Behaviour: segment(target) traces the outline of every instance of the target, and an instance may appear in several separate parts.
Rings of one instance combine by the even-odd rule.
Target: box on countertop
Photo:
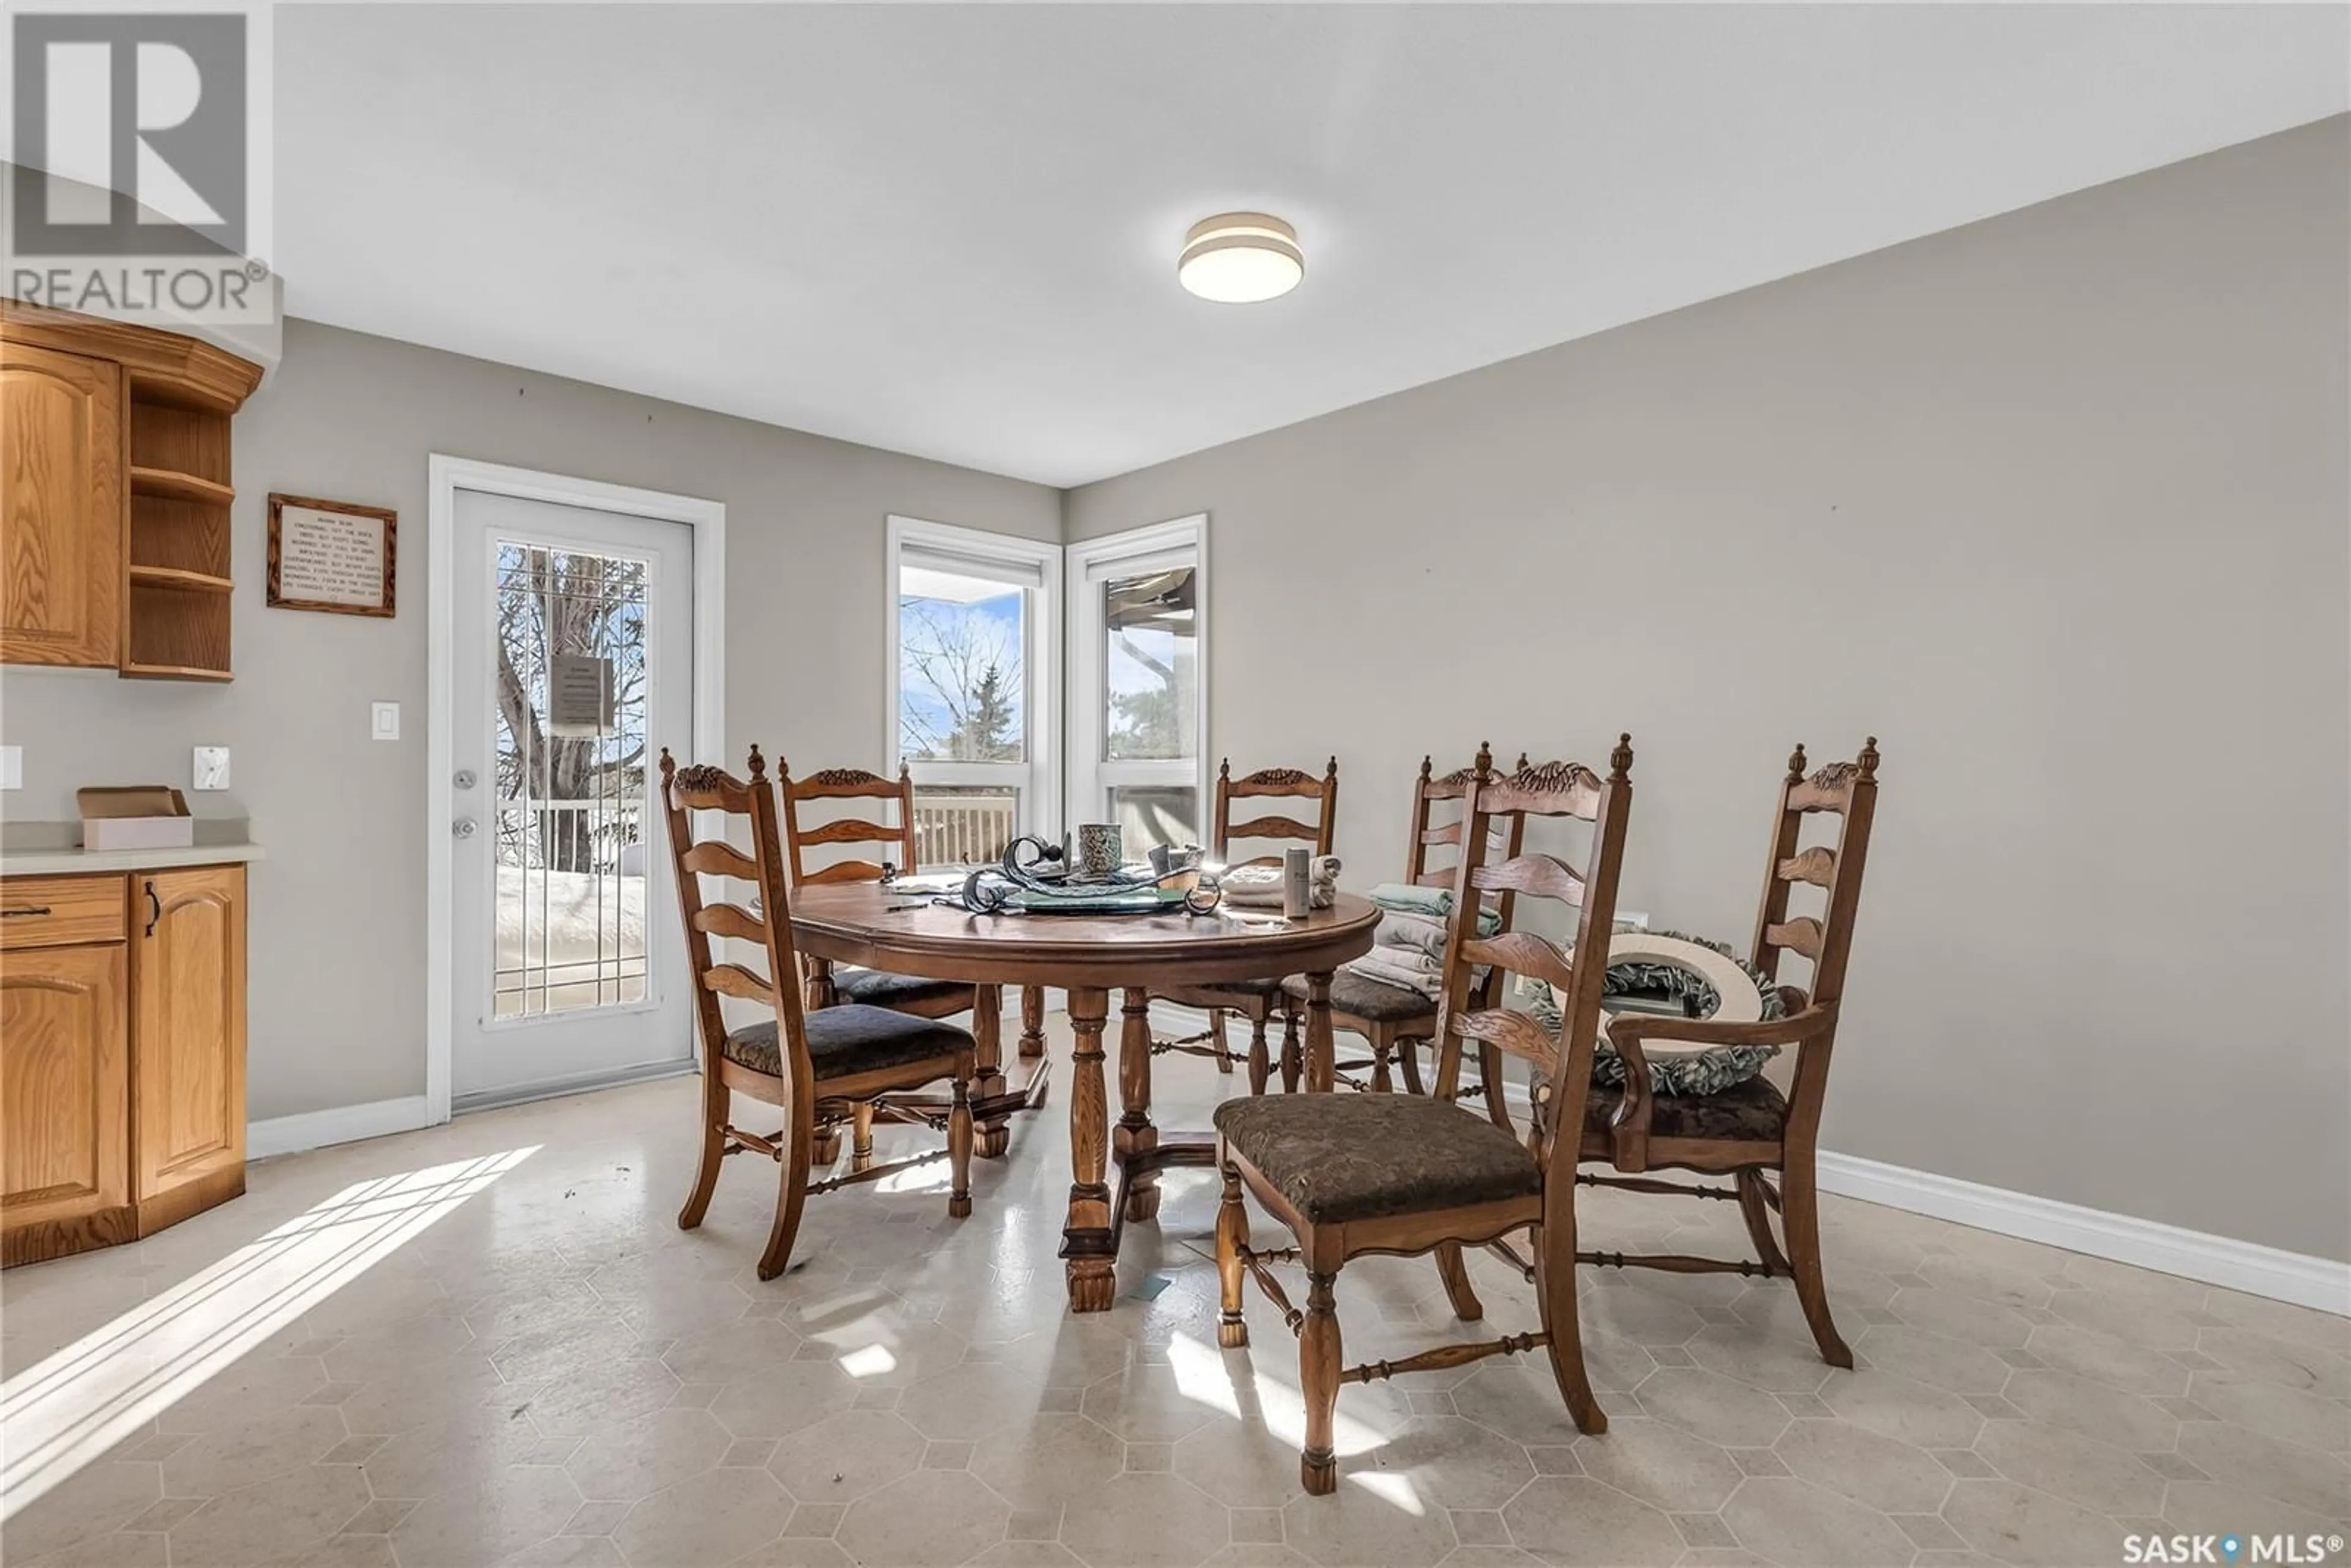
[[[76,792],[82,821],[82,848],[91,851],[103,851],[191,847],[194,842],[193,821],[180,790],[165,786],[87,787]]]

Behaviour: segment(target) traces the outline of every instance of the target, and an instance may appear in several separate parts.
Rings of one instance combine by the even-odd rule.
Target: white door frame
[[[1101,561],[1146,557],[1181,549],[1194,553],[1196,637],[1201,654],[1196,679],[1196,780],[1199,831],[1205,842],[1212,831],[1213,788],[1217,758],[1210,733],[1211,689],[1208,664],[1215,656],[1211,637],[1208,514],[1202,512],[1116,533],[1092,538],[1064,547],[1069,628],[1064,737],[1067,764],[1062,808],[1072,817],[1094,811],[1100,803],[1080,785],[1098,778],[1104,721],[1100,710],[1105,676],[1096,607],[1099,596],[1090,583],[1090,570]]]
[[[453,967],[449,936],[455,912],[452,773],[454,759],[454,676],[455,517],[457,492],[464,490],[547,502],[688,526],[694,530],[694,606],[693,728],[695,760],[725,759],[725,503],[434,454],[430,455],[426,538],[428,670],[427,720],[427,999],[425,1102],[428,1125],[446,1122],[451,1116]]]

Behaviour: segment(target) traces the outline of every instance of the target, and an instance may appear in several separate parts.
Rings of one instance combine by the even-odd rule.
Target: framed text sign
[[[266,604],[277,607],[386,617],[393,617],[397,513],[390,509],[274,493],[268,497]]]

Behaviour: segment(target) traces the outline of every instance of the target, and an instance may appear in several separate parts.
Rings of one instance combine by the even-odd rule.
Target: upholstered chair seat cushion
[[[1753,1078],[1708,1095],[1653,1098],[1650,1134],[1653,1139],[1724,1140],[1776,1143],[1783,1136],[1789,1104],[1781,1091],[1766,1079]],[[1620,1089],[1593,1083],[1587,1101],[1584,1150],[1586,1158],[1607,1158],[1613,1146],[1610,1124],[1622,1099]]]
[[[1524,1145],[1484,1116],[1447,1102],[1409,1094],[1327,1094],[1258,1096],[1227,1102],[1215,1113],[1216,1126],[1231,1151],[1252,1166],[1311,1223],[1342,1223],[1535,1196],[1541,1192],[1542,1174]]]
[[[968,1004],[974,991],[970,982],[938,980],[874,969],[843,966],[834,968],[832,978],[839,1001],[886,1008],[925,1004],[957,997]]]
[[[1437,1009],[1434,999],[1412,990],[1361,977],[1343,968],[1334,974],[1330,990],[1333,1010],[1374,1023],[1405,1022],[1418,1019],[1434,1019]],[[1305,977],[1291,977],[1281,983],[1285,994],[1303,1003],[1310,993]]]
[[[946,1023],[868,1005],[844,1004],[805,1013],[805,1029],[813,1075],[820,1082],[947,1056],[973,1047],[969,1032]],[[730,1033],[724,1046],[725,1056],[743,1066],[771,1076],[782,1076],[777,1023],[771,1019]]]

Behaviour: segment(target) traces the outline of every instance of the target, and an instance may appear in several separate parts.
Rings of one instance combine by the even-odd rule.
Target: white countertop
[[[93,852],[78,848],[0,852],[0,877],[16,877],[131,872],[254,862],[264,858],[262,847],[250,841],[169,848]]]

